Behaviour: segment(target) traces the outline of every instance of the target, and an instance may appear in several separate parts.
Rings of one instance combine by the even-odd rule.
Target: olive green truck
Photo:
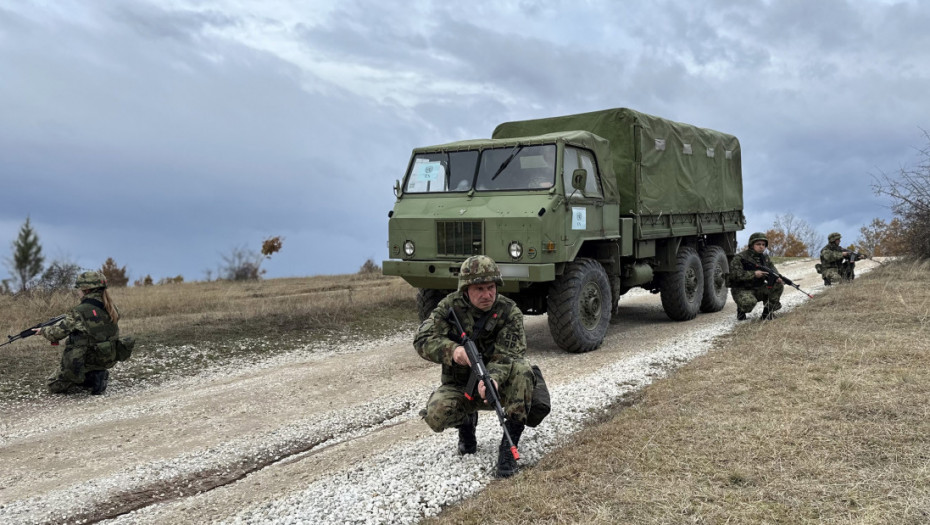
[[[678,322],[692,319],[700,312],[717,312],[726,305],[728,260],[736,252],[736,232],[744,228],[740,144],[733,135],[667,120],[622,107],[575,115],[499,124],[490,139],[468,140],[414,149],[404,179],[395,183],[396,204],[389,214],[389,260],[383,261],[383,274],[400,276],[418,289],[417,308],[423,320],[446,294],[456,288],[460,263],[471,255],[484,254],[498,262],[505,284],[498,291],[515,300],[526,316],[548,313],[549,330],[557,344],[568,352],[587,352],[601,345],[622,295],[636,286],[659,294],[667,317]]]

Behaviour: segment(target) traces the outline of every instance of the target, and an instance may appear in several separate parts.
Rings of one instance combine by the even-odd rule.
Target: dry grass
[[[214,281],[112,289],[111,293],[123,316],[120,322],[121,334],[135,336],[138,342],[133,360],[121,366],[120,373],[125,378],[144,378],[157,382],[171,375],[195,373],[197,369],[235,357],[266,355],[287,350],[296,341],[345,336],[374,337],[397,331],[399,327],[411,328],[416,321],[415,290],[399,278],[354,274],[241,282]],[[35,396],[44,389],[44,377],[56,369],[61,347],[50,347],[45,339],[35,336],[0,348],[0,399],[25,393]],[[77,293],[61,293],[28,297],[0,296],[0,329],[11,335],[65,311],[79,301]],[[172,346],[192,344],[209,348],[209,352],[197,354],[197,366],[173,366],[158,359]]]
[[[579,434],[573,442],[511,480],[495,482],[478,496],[450,509],[427,523],[670,523],[799,523],[914,524],[930,522],[930,355],[930,263],[886,265],[846,286],[837,286],[772,323],[748,322],[720,341],[716,350],[680,369],[672,378],[650,385],[630,407],[618,407],[608,420]]]

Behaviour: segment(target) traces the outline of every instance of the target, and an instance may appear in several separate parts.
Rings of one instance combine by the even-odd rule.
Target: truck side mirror
[[[572,187],[576,190],[581,191],[583,194],[586,187],[587,175],[586,169],[582,168],[578,168],[573,171],[572,178]]]
[[[400,198],[401,194],[402,194],[401,189],[400,180],[395,180],[395,184],[393,190],[394,190],[394,194],[396,198]]]

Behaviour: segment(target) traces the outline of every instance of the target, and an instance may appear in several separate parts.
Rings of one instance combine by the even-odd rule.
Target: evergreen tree
[[[106,279],[108,287],[127,287],[129,280],[125,266],[119,267],[112,257],[109,257],[104,263],[100,270]]]
[[[19,281],[20,291],[25,291],[31,280],[42,272],[44,259],[38,237],[31,225],[28,215],[26,220],[20,230],[18,237],[12,244],[13,256],[7,260],[7,266]]]

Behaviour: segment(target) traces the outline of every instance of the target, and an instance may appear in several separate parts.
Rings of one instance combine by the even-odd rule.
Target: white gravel
[[[206,521],[236,524],[280,523],[367,524],[414,523],[480,491],[492,481],[500,430],[494,412],[483,412],[477,430],[479,449],[476,455],[461,456],[456,452],[456,431],[432,434],[388,448],[383,452],[363,458],[300,487],[296,481],[287,491],[245,508],[235,509]],[[158,479],[168,480],[233,465],[246,458],[286,459],[278,454],[293,449],[296,443],[320,442],[314,451],[414,418],[436,383],[396,392],[367,403],[286,424],[201,450],[193,450],[168,460],[129,466],[119,472],[71,487],[61,487],[30,498],[0,503],[0,523],[28,523],[63,520],[91,502],[104,501],[114,493]],[[533,465],[548,452],[567,443],[570,436],[623,397],[667,375],[672,370],[711,349],[714,338],[730,330],[737,321],[729,315],[703,328],[682,330],[674,342],[642,350],[628,358],[601,367],[568,384],[550,386],[553,404],[551,415],[537,428],[527,428],[520,443],[521,465]],[[151,505],[108,521],[113,523],[162,522],[176,510],[177,501]],[[13,442],[40,430],[25,426],[13,428],[4,426],[0,445]],[[186,508],[207,507],[215,495],[208,492],[182,498]],[[787,311],[808,298],[788,286],[781,300]],[[278,366],[289,359],[308,359],[299,352],[270,359],[263,366]],[[170,410],[168,399],[143,406],[145,410]],[[203,381],[203,377],[193,377],[167,387],[176,388]],[[336,353],[358,351],[359,345],[350,344],[331,350]],[[65,419],[53,423],[63,430],[79,422]],[[0,485],[16,482],[0,470]],[[823,285],[808,285],[807,291],[818,294]],[[378,348],[388,341],[372,341],[367,344]],[[115,413],[102,412],[101,417],[125,417]],[[392,342],[411,338],[406,331]],[[311,359],[326,359],[325,353],[316,353]],[[224,373],[213,369],[205,375]]]

